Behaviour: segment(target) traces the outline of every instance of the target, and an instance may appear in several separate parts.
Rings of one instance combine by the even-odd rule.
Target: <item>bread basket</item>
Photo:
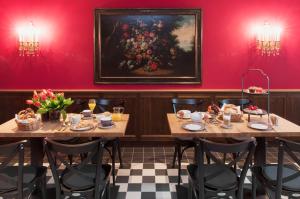
[[[17,118],[15,120],[18,127],[18,130],[23,131],[33,131],[39,129],[41,124],[41,119],[39,118],[32,118],[24,120],[21,120]]]
[[[224,104],[221,109],[221,113],[219,117],[221,119],[223,119],[223,113],[229,109],[234,109],[234,111],[230,110],[232,111],[229,110],[231,114],[231,122],[241,122],[242,120],[243,114],[240,110],[240,106],[236,106],[232,104]]]
[[[242,120],[243,114],[242,113],[240,114],[231,114],[231,122],[241,122]],[[220,114],[219,119],[223,120],[223,114]]]

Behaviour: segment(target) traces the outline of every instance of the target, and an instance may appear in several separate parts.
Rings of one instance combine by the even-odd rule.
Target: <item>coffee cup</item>
[[[112,126],[113,122],[112,124],[112,117],[110,116],[105,116],[106,117],[102,117],[100,120],[100,122],[101,126],[105,127]]]
[[[69,118],[69,120],[72,126],[76,126],[78,123],[79,125],[79,123],[81,119],[81,115],[79,114],[72,114]]]
[[[98,123],[101,123],[101,119],[105,117],[105,115],[103,114],[95,114],[95,117]]]
[[[90,110],[84,110],[81,112],[84,117],[91,117],[92,115],[92,111]]]
[[[194,112],[190,114],[191,118],[192,121],[195,122],[201,122],[204,116],[204,114],[200,112]]]

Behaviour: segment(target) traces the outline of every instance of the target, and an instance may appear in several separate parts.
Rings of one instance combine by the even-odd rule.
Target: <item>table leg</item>
[[[258,166],[263,166],[266,162],[266,139],[262,137],[258,137],[260,138],[256,138],[257,144],[254,156],[254,164]]]
[[[31,149],[31,165],[36,166],[42,166],[43,164],[44,151],[43,146],[43,138],[32,138],[30,139]]]
[[[262,166],[266,164],[266,139],[263,137],[258,137],[260,138],[256,138],[257,144],[254,156],[254,164],[258,166]],[[256,184],[257,196],[264,196],[266,195],[265,190],[263,186],[263,185],[258,182]]]

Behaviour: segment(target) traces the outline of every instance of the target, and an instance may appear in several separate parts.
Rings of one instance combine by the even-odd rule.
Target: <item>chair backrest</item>
[[[18,193],[18,198],[21,199],[23,198],[23,177],[24,157],[24,144],[26,143],[26,139],[22,141],[14,142],[15,143],[4,144],[0,145],[0,156],[4,158],[0,165],[0,171],[5,169],[5,168],[11,164],[14,157],[18,155],[18,175],[17,180],[9,176],[4,174],[5,175],[0,174],[0,179],[13,187],[17,187]],[[0,190],[0,194],[1,196],[1,192]]]
[[[180,98],[182,99],[176,98],[174,98],[171,100],[172,106],[174,113],[177,113],[178,110],[177,110],[179,106],[184,106],[188,105],[193,107],[194,111],[198,109],[199,110],[200,110],[202,103],[203,105],[204,100],[200,99],[186,99]]]
[[[299,156],[295,154],[295,152],[299,153],[300,151],[300,143],[281,138],[277,138],[278,142],[279,140],[278,157],[277,180],[273,182],[277,184],[276,194],[276,198],[281,198],[282,184],[286,183],[299,177],[300,175],[300,161]],[[285,153],[297,164],[298,168],[294,167],[293,168],[298,170],[298,172],[296,172],[290,175],[286,176],[283,177],[284,153],[285,155]]]
[[[112,111],[112,108],[116,106],[125,107],[125,100],[121,99],[107,99],[101,98],[96,100],[96,104],[98,108],[101,111],[99,112]]]
[[[237,162],[243,163],[242,171],[239,178],[238,190],[242,190],[243,188],[245,178],[248,170],[250,166],[250,163],[254,153],[256,144],[256,140],[253,138],[240,142],[231,144],[225,143],[218,143],[202,139],[195,139],[197,151],[197,156],[198,172],[197,170],[198,179],[200,179],[199,187],[200,193],[204,196],[204,153],[214,162],[214,164],[226,166],[227,167],[234,172],[235,171],[234,166]],[[236,154],[236,157],[228,163],[225,163],[221,157],[217,157],[217,153],[232,153]],[[209,180],[215,178],[221,174],[226,171],[222,170],[216,170],[212,173],[205,177],[205,180]],[[221,191],[220,189],[216,191]]]
[[[75,98],[74,101],[74,103],[69,107],[68,108],[68,112],[75,113],[79,113],[83,110],[88,108],[88,99]]]
[[[45,137],[44,145],[45,143],[45,149],[52,173],[54,179],[56,190],[56,198],[61,198],[61,189],[60,180],[62,176],[58,171],[58,167],[54,160],[56,159],[60,161],[68,170],[71,174],[75,174],[81,177],[81,178],[90,180],[95,183],[95,187],[94,191],[96,196],[99,192],[100,186],[100,175],[102,167],[103,150],[105,142],[104,140],[100,139],[95,140],[90,142],[79,144],[63,144],[52,140]],[[94,179],[89,176],[81,171],[79,170],[89,164],[90,164],[93,157],[97,157],[96,166],[96,178]],[[66,159],[61,155],[77,155],[79,154],[88,154],[86,158],[79,163],[74,164]]]

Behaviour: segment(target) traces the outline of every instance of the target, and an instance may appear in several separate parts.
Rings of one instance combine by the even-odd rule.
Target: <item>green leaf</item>
[[[67,117],[67,114],[65,110],[63,110],[65,109],[61,110],[61,113],[63,117],[63,121],[65,121]]]
[[[37,113],[44,114],[48,112],[48,109],[43,108],[39,108],[37,111]]]

